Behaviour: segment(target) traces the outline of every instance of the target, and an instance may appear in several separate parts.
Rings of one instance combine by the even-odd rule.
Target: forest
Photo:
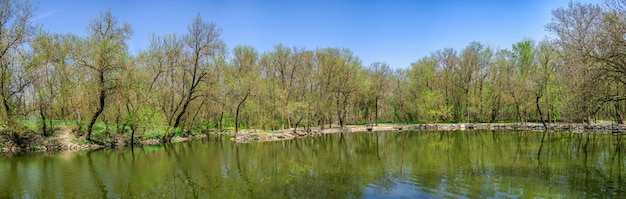
[[[75,134],[89,140],[101,142],[120,135],[154,137],[168,143],[177,134],[230,131],[238,132],[242,129],[273,130],[316,127],[329,128],[353,124],[412,123],[537,122],[545,123],[566,122],[593,122],[599,119],[622,123],[626,106],[626,3],[622,1],[607,1],[601,4],[585,4],[572,2],[566,7],[553,10],[552,19],[544,28],[555,37],[538,40],[523,39],[507,48],[494,47],[475,41],[461,49],[443,48],[415,61],[407,69],[390,66],[384,62],[364,63],[350,49],[333,47],[310,49],[276,43],[273,50],[261,52],[248,45],[229,47],[222,40],[220,26],[199,16],[190,20],[187,33],[181,34],[154,35],[145,50],[130,54],[127,43],[133,34],[133,26],[120,20],[110,11],[104,11],[93,18],[87,27],[89,35],[83,37],[70,33],[52,33],[41,30],[41,26],[33,22],[34,7],[28,2],[15,0],[2,0],[0,14],[0,134],[18,139],[30,133],[51,136],[59,124],[70,126]]]

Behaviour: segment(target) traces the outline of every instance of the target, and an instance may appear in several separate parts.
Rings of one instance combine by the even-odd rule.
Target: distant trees
[[[274,130],[318,126],[322,128],[352,124],[377,124],[381,122],[539,122],[546,123],[562,121],[570,122],[593,121],[595,117],[612,119],[622,122],[626,108],[626,38],[626,5],[621,1],[607,1],[605,7],[591,4],[570,3],[568,7],[553,11],[553,20],[545,27],[557,37],[538,41],[523,39],[507,48],[499,49],[477,42],[471,42],[462,49],[444,48],[418,60],[405,69],[378,62],[365,66],[351,50],[342,48],[325,48],[309,49],[278,44],[271,50],[262,52],[245,45],[227,49],[218,26],[197,16],[191,22],[185,34],[154,35],[148,47],[134,56],[128,52],[127,43],[133,32],[129,24],[121,22],[109,11],[103,12],[90,22],[88,37],[44,32],[31,23],[32,7],[26,2],[5,0],[0,9],[0,132],[17,136],[29,129],[20,121],[37,119],[38,127],[30,131],[41,131],[45,137],[53,132],[52,120],[63,120],[76,124],[75,132],[89,140],[100,142],[121,139],[133,141],[135,136],[149,135],[168,143],[176,135],[188,135],[201,132],[249,129]]]

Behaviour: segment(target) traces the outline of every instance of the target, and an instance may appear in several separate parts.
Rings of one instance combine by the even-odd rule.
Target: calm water
[[[533,133],[474,131],[470,132],[394,132],[337,134],[286,141],[244,144],[236,144],[229,141],[203,140],[166,146],[147,146],[142,148],[92,151],[18,154],[0,154],[0,198],[245,198],[519,198],[626,197],[626,164],[623,138],[619,136],[563,133]]]

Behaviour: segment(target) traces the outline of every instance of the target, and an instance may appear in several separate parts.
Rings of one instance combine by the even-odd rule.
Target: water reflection
[[[625,197],[623,140],[622,136],[562,133],[467,131],[463,132],[393,132],[326,135],[314,138],[262,143],[238,144],[215,138],[184,143],[123,149],[74,152],[7,154],[0,154],[0,197],[15,198],[182,198],[366,198],[408,197],[415,198],[464,197],[471,198],[500,197]]]

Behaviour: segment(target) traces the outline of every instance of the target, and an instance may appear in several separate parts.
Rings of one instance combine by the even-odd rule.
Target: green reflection
[[[471,131],[452,132],[393,132],[334,134],[317,137],[274,142],[240,144],[214,139],[166,145],[110,150],[8,155],[0,154],[0,197],[5,198],[232,198],[336,198],[411,197],[463,197],[474,198],[497,197],[551,198],[590,197],[624,197],[624,153],[622,136],[591,134]]]

